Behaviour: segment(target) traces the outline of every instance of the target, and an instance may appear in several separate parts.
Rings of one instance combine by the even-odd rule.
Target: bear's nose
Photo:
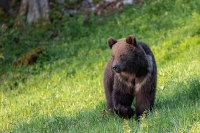
[[[120,65],[113,65],[113,69],[116,70],[119,66]]]
[[[120,66],[115,64],[115,65],[112,66],[113,70],[114,70],[118,73],[122,72],[121,71]]]

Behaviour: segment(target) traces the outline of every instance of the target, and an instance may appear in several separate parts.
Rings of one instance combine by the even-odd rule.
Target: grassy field
[[[124,132],[153,133],[171,132],[176,133],[185,133],[189,132],[194,133],[200,132],[200,12],[199,8],[200,4],[200,0],[177,0],[175,1],[157,0],[151,3],[146,2],[142,5],[138,5],[128,6],[122,11],[114,13],[112,16],[102,17],[91,16],[88,22],[84,22],[83,18],[79,15],[72,18],[65,22],[54,26],[59,35],[54,40],[48,39],[51,35],[51,31],[36,31],[30,28],[25,32],[21,33],[12,29],[1,28],[0,43],[2,46],[0,55],[0,132],[4,133],[9,132],[29,133],[36,132],[85,133],[120,133]],[[158,81],[155,105],[152,112],[149,113],[148,117],[144,118],[138,123],[133,119],[124,120],[116,115],[104,112],[105,104],[105,100],[102,80],[104,68],[108,59],[110,58],[110,51],[107,45],[107,38],[111,36],[117,39],[123,38],[130,34],[134,35],[137,40],[147,43],[151,48],[155,55],[158,67]],[[32,66],[24,66],[14,67],[11,65],[14,60],[33,48],[43,44],[47,49],[39,58],[36,64]],[[20,36],[20,42],[16,44],[13,40],[16,36]]]

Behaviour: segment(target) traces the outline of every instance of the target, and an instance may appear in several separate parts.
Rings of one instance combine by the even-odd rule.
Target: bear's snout
[[[119,65],[116,64],[112,66],[113,70],[115,70],[115,72],[120,73],[121,71],[121,69]]]

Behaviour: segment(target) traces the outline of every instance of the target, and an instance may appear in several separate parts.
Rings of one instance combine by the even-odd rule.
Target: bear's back
[[[145,52],[147,55],[153,55],[153,54],[148,45],[142,42],[137,42],[137,43],[141,48],[142,46],[142,48]]]

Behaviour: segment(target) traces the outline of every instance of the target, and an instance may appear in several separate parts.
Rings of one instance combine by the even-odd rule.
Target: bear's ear
[[[111,37],[109,39],[108,37],[107,43],[108,41],[108,45],[110,48],[111,50],[112,47],[117,41]]]
[[[130,35],[126,38],[126,43],[136,46],[137,46],[136,40],[134,36]]]

